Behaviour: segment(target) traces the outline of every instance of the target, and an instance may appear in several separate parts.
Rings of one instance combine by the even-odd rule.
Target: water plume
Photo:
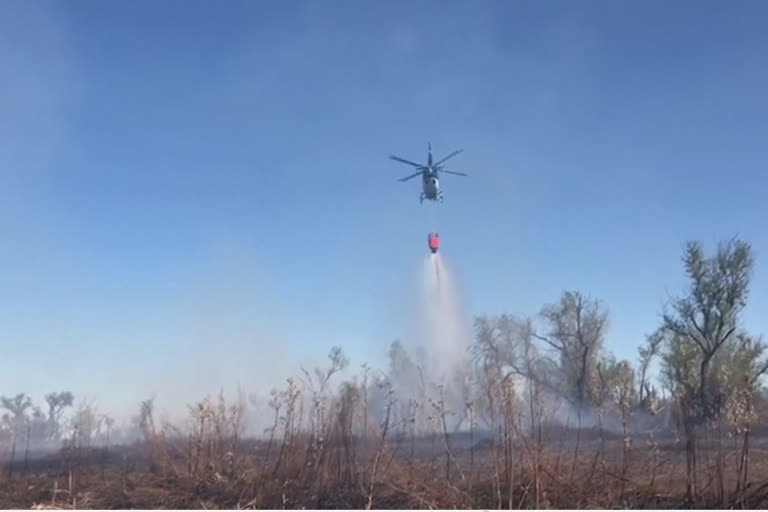
[[[423,354],[426,358],[424,368],[431,381],[439,383],[452,378],[457,370],[461,370],[466,364],[466,356],[470,339],[470,335],[463,318],[463,311],[454,274],[443,258],[439,253],[428,255],[424,262],[420,316],[420,328],[419,337]]]
[[[399,402],[405,406],[415,400],[418,405],[417,420],[419,429],[431,430],[428,419],[445,415],[450,430],[461,423],[465,412],[466,371],[468,364],[468,350],[471,338],[454,272],[440,254],[428,254],[422,263],[415,303],[412,312],[414,321],[405,345],[395,342],[390,349],[390,377]]]

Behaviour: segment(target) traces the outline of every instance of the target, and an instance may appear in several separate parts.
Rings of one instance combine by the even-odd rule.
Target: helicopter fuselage
[[[423,191],[421,197],[421,202],[425,199],[436,201],[438,200],[442,201],[442,193],[440,189],[440,184],[436,172],[424,171],[422,178],[422,185]]]

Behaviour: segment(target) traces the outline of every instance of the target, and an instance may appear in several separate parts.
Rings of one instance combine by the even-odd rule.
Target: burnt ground
[[[737,492],[736,483],[741,438],[721,438],[722,464],[718,460],[715,442],[697,450],[696,492],[693,503],[686,498],[686,459],[683,444],[672,435],[661,436],[635,435],[625,470],[622,436],[585,429],[578,433],[578,454],[575,431],[543,436],[543,448],[513,444],[506,465],[502,448],[495,455],[487,433],[450,435],[448,451],[442,436],[413,437],[394,435],[381,451],[378,439],[326,447],[322,460],[313,462],[310,446],[298,439],[281,453],[279,443],[241,441],[234,458],[210,445],[205,457],[190,456],[182,441],[115,447],[108,450],[97,448],[32,456],[27,460],[4,461],[0,475],[0,508],[100,508],[191,509],[210,508],[365,508],[370,497],[374,508],[489,508],[509,507],[510,495],[514,508],[765,508],[768,504],[768,436],[755,437],[750,444],[748,489]]]

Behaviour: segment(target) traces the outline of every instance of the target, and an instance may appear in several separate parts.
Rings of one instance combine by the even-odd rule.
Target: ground
[[[233,456],[224,441],[217,443],[161,439],[133,446],[81,448],[5,463],[0,484],[0,508],[142,508],[147,509],[170,508],[365,508],[369,503],[372,508],[495,508],[510,506],[528,508],[766,508],[768,502],[768,436],[750,439],[748,488],[737,490],[737,469],[743,444],[741,437],[722,436],[719,446],[708,438],[697,451],[696,489],[693,503],[687,498],[685,445],[672,435],[633,434],[626,464],[623,437],[586,429],[578,433],[562,431],[558,437],[547,435],[539,446],[532,440],[495,445],[487,436],[463,434],[446,438],[439,434],[417,437],[395,432],[384,442],[375,438],[367,441],[329,436],[334,442],[297,436],[286,441],[239,441]]]

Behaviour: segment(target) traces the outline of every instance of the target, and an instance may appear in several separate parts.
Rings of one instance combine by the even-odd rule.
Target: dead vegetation
[[[354,413],[340,399],[333,407],[335,415],[315,431],[291,431],[290,421],[285,421],[277,450],[269,441],[237,440],[231,412],[221,417],[219,407],[194,411],[202,426],[187,440],[167,429],[139,444],[112,449],[106,461],[98,448],[76,447],[37,462],[30,470],[17,469],[2,476],[2,507],[7,508],[519,508],[676,508],[681,507],[762,508],[768,505],[768,485],[762,475],[768,466],[768,442],[743,437],[722,439],[720,445],[700,444],[694,448],[698,459],[695,494],[688,496],[685,441],[650,433],[632,435],[633,453],[628,458],[625,438],[590,429],[581,436],[579,453],[574,451],[577,433],[560,426],[553,439],[538,426],[536,436],[525,435],[512,414],[501,419],[497,436],[484,431],[473,445],[468,433],[447,434],[439,450],[432,451],[432,436],[409,438],[398,434],[399,426],[390,413],[375,429],[378,436],[365,439],[350,435],[349,425],[355,426]],[[753,479],[742,485],[743,447],[746,439],[749,444]],[[319,445],[316,440],[320,432],[331,432],[328,442]]]
[[[305,371],[270,393],[267,427],[257,438],[245,435],[247,402],[241,394],[231,403],[223,395],[191,405],[186,425],[172,425],[156,421],[153,399],[142,402],[129,436],[87,402],[76,407],[68,423],[61,422],[63,408],[74,406],[71,394],[50,394],[48,417],[23,394],[3,399],[2,466],[0,473],[0,505],[5,508],[494,508],[765,508],[768,504],[768,432],[764,427],[766,394],[759,381],[768,369],[763,341],[743,331],[738,315],[745,305],[752,260],[748,245],[733,241],[708,260],[695,243],[686,248],[685,265],[692,284],[688,292],[672,302],[659,327],[640,349],[637,375],[630,361],[617,361],[601,347],[608,328],[608,313],[601,303],[576,292],[565,292],[558,303],[542,308],[541,321],[510,316],[477,318],[474,343],[463,370],[444,383],[428,383],[421,368],[397,341],[391,346],[389,372],[373,372],[365,365],[358,379],[339,379],[349,362],[339,348],[331,349],[328,367]],[[59,443],[60,449],[45,457],[30,456],[30,446],[42,440]],[[662,365],[658,387],[651,384],[650,369],[654,359]]]

